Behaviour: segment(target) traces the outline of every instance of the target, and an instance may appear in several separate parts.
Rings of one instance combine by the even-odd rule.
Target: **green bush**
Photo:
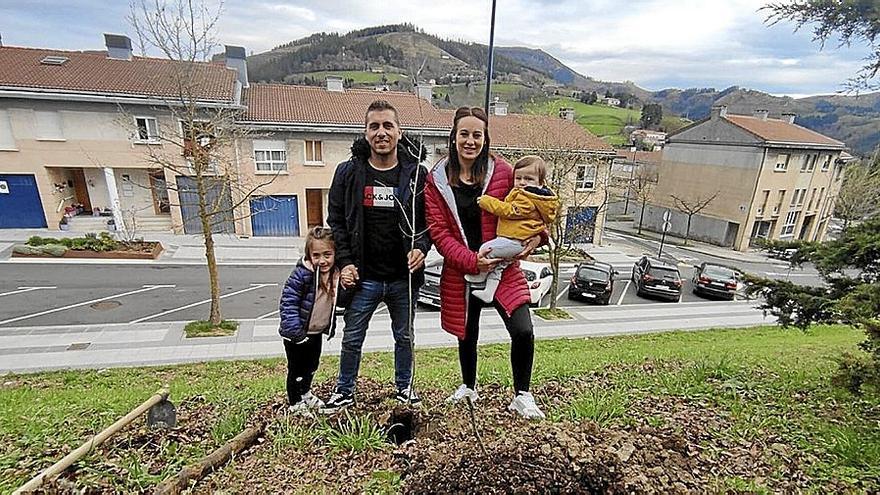
[[[26,245],[31,246],[39,246],[45,243],[43,238],[39,236],[32,236],[27,240]]]

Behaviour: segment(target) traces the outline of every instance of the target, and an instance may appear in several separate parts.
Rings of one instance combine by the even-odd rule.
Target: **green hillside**
[[[288,82],[297,82],[309,77],[322,82],[328,75],[332,75],[354,80],[354,84],[377,84],[381,82],[384,75],[387,83],[393,83],[400,80],[405,80],[408,78],[398,73],[378,73],[363,71],[343,71],[318,71],[295,74],[287,77]]]
[[[588,105],[574,99],[565,97],[559,97],[545,102],[526,105],[526,112],[535,114],[558,115],[559,108],[566,107],[574,108],[577,122],[582,126],[597,136],[602,137],[611,144],[616,145],[624,144],[625,140],[622,130],[627,125],[638,124],[641,115],[640,111],[602,105]]]

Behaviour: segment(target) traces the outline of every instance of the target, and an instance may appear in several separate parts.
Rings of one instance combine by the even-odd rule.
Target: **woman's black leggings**
[[[493,304],[501,317],[511,337],[511,364],[515,392],[529,392],[534,356],[534,335],[530,312],[527,304],[520,306],[508,317],[504,309],[495,300]],[[468,304],[468,312],[466,322],[466,338],[458,342],[458,350],[463,383],[473,389],[476,383],[477,361],[477,346],[479,334],[480,314],[484,303],[471,295]]]
[[[287,374],[286,385],[289,402],[292,405],[300,401],[303,394],[309,392],[314,375],[318,367],[322,348],[322,334],[308,335],[307,342],[296,344],[287,339],[283,340],[287,361]]]

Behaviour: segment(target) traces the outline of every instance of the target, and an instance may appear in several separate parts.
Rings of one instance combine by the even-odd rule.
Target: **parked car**
[[[520,266],[525,276],[528,283],[531,297],[531,304],[539,304],[550,290],[552,283],[553,273],[549,264],[526,261],[520,261]]]
[[[553,273],[548,264],[525,261],[521,261],[520,266],[526,278],[529,288],[531,299],[531,304],[539,304],[549,291],[551,286]],[[442,270],[442,258],[432,263],[426,263],[425,274],[425,281],[419,291],[417,301],[422,304],[438,308],[440,304],[440,277]]]
[[[695,271],[693,279],[693,288],[692,290],[695,295],[707,295],[721,297],[730,300],[734,300],[738,285],[737,276],[737,272],[733,269],[722,265],[705,262],[695,267]]]
[[[593,261],[586,261],[576,265],[567,294],[568,300],[586,300],[605,305],[609,305],[614,285],[614,275],[619,274],[610,264]]]
[[[649,295],[676,302],[680,301],[682,290],[682,281],[681,276],[676,266],[655,258],[644,256],[633,266],[632,279],[637,289],[637,295],[642,297]]]

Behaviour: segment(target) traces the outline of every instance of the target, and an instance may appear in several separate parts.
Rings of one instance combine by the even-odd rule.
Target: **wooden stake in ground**
[[[157,486],[153,493],[159,495],[179,494],[188,487],[191,481],[197,481],[224,464],[232,457],[253,444],[263,432],[264,425],[260,424],[246,429],[228,442],[199,461],[184,468],[175,476],[167,479]]]
[[[152,397],[104,430],[89,440],[57,462],[30,480],[15,491],[13,495],[34,491],[41,486],[45,481],[58,475],[75,462],[107,440],[111,436],[120,430],[155,405],[167,399],[170,390],[166,387],[156,392]]]

